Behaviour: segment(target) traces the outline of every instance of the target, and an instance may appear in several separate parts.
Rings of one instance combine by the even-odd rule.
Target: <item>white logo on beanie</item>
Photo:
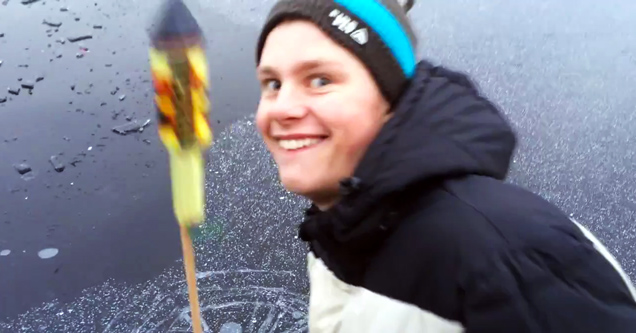
[[[332,25],[338,27],[338,29],[349,35],[355,41],[362,46],[368,42],[368,32],[366,28],[362,28],[355,30],[358,26],[358,22],[352,19],[347,15],[341,12],[337,9],[333,9],[329,14],[329,18],[334,18]]]

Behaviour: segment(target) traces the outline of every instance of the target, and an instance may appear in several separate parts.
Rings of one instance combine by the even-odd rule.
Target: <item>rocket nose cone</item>
[[[151,39],[154,41],[163,40],[187,36],[201,35],[202,33],[198,24],[190,11],[182,0],[167,0],[164,4],[160,12],[156,21],[155,26],[150,35]]]

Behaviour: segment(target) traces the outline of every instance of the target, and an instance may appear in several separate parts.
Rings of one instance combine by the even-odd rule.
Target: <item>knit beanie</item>
[[[311,21],[332,39],[358,57],[371,73],[386,100],[392,104],[397,100],[415,73],[416,63],[416,38],[406,14],[413,4],[413,0],[407,0],[405,5],[400,5],[397,0],[279,0],[270,12],[259,37],[257,47],[257,64],[260,63],[263,48],[268,35],[276,26],[285,21],[298,19]]]

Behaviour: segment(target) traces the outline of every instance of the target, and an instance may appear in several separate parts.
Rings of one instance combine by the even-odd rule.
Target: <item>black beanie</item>
[[[262,51],[268,35],[276,26],[287,20],[300,19],[311,21],[336,42],[350,51],[362,61],[371,73],[385,98],[392,104],[397,100],[415,73],[416,63],[416,38],[406,14],[413,4],[413,0],[407,0],[404,7],[395,0],[280,0],[271,10],[258,40],[257,51],[257,63],[260,63]]]

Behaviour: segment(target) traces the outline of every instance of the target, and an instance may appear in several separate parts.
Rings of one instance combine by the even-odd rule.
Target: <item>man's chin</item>
[[[295,179],[290,177],[288,178],[281,178],[281,181],[286,190],[303,197],[309,200],[323,210],[327,209],[337,201],[339,196],[337,189],[326,188],[315,183],[311,183],[305,179]]]

